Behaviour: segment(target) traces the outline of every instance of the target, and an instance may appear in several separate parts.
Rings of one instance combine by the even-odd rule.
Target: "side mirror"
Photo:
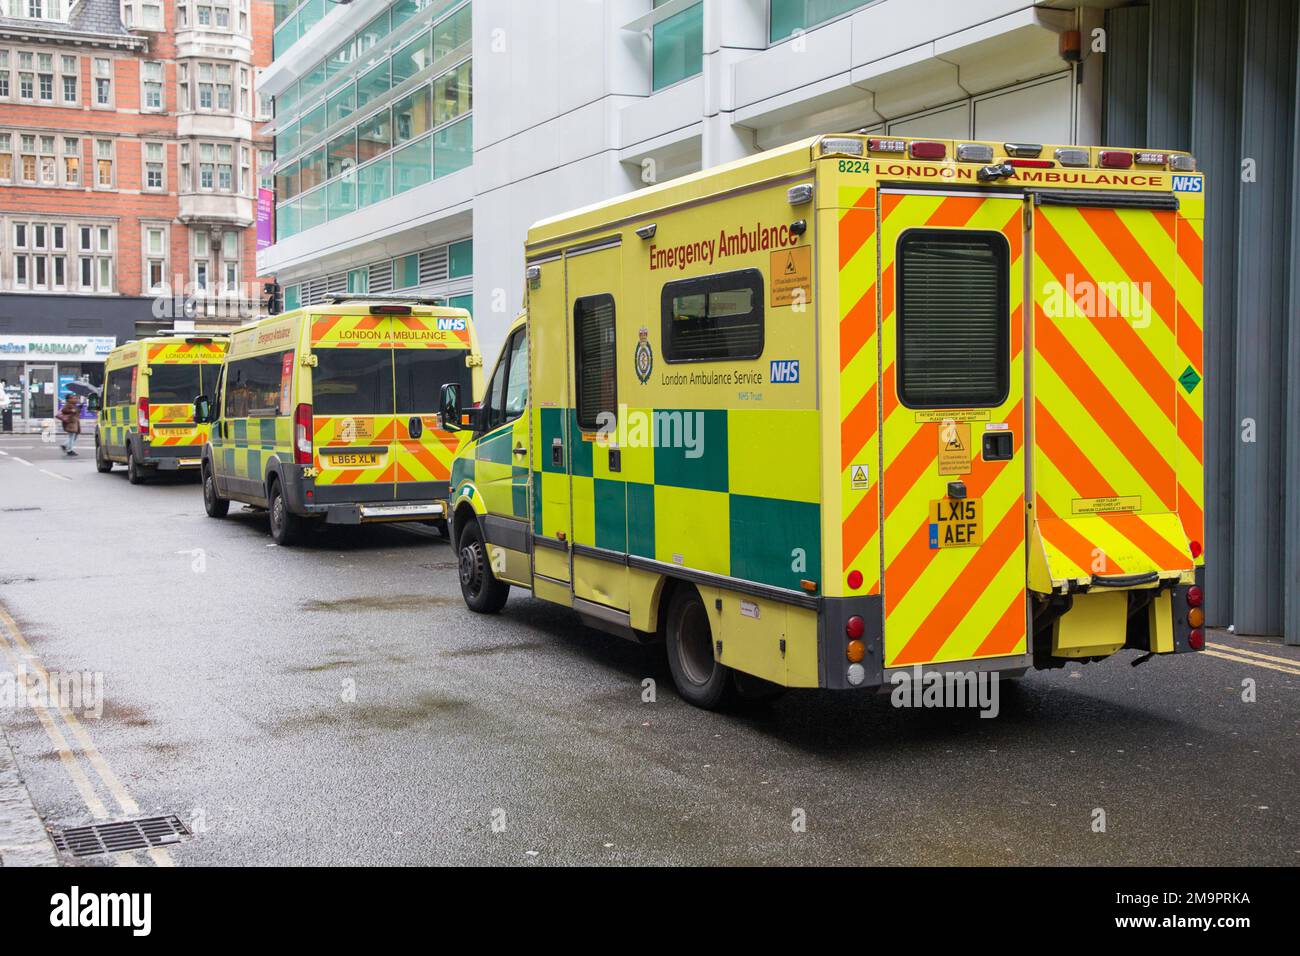
[[[459,385],[455,383],[449,383],[442,386],[440,396],[440,414],[443,430],[450,432],[462,431]]]
[[[194,419],[195,424],[209,424],[213,421],[211,401],[207,395],[200,395],[193,401]]]

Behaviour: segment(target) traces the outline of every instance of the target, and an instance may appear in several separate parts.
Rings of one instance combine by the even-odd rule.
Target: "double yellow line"
[[[1207,642],[1206,646],[1202,653],[1217,658],[1248,664],[1289,674],[1300,676],[1300,660],[1278,657],[1228,645]]]
[[[68,731],[99,781],[109,794],[123,816],[132,817],[140,816],[140,808],[108,764],[75,714],[61,703],[51,708],[43,701],[36,701],[33,707],[62,765],[91,815],[97,821],[109,820],[110,813],[68,742],[63,729]],[[47,688],[51,686],[49,674],[24,637],[18,625],[4,607],[0,605],[0,648],[13,673],[32,672],[44,681]],[[148,850],[148,857],[158,866],[173,866],[174,862],[166,847]],[[117,865],[134,866],[136,862],[134,855],[116,854],[112,858]]]

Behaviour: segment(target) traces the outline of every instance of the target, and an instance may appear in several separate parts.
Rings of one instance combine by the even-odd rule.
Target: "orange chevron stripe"
[[[1116,496],[1115,490],[1078,447],[1042,403],[1040,399],[1035,399],[1035,429],[1037,445],[1067,479],[1079,497],[1087,498]],[[1040,508],[1045,506],[1045,500],[1039,495],[1037,501]]]
[[[1202,509],[1190,496],[1180,497],[1179,508],[1179,514],[1186,536],[1193,541],[1204,542],[1204,517]]]
[[[1150,304],[1170,330],[1174,331],[1173,303],[1177,300],[1173,286],[1151,259],[1146,250],[1124,224],[1118,212],[1114,209],[1080,207],[1080,215],[1116,259],[1123,264],[1132,279],[1139,278],[1152,284],[1153,294]],[[1157,218],[1173,216],[1167,211],[1153,211],[1149,213]]]
[[[331,330],[342,320],[342,316],[334,315],[336,316],[326,316],[322,318],[314,320],[312,324],[312,341],[317,342],[326,337]]]
[[[1144,477],[1163,503],[1172,510],[1176,480],[1174,469],[1165,457],[1151,444],[1144,431],[1137,425],[1086,363],[1080,358],[1061,331],[1038,308],[1039,320],[1036,324],[1037,347],[1069,390],[1090,413],[1115,444],[1116,450],[1127,458]]]
[[[975,657],[1000,656],[1011,654],[1026,636],[1027,628],[1027,613],[1025,596],[1019,593],[1013,599],[1006,610],[975,651]]]
[[[925,227],[942,228],[959,228],[965,226],[974,215],[980,211],[986,200],[982,197],[946,197],[925,223]]]
[[[1193,563],[1190,554],[1173,545],[1154,531],[1139,515],[1123,513],[1106,513],[1101,515],[1112,527],[1127,539],[1162,570],[1182,570],[1191,568]]]
[[[895,264],[891,262],[883,271],[880,279],[881,313],[888,320],[892,320],[895,316]],[[894,356],[888,356],[886,360],[892,363]]]
[[[1017,501],[999,521],[993,533],[987,537],[949,587],[948,592],[968,596],[971,601],[987,589],[998,572],[1023,541],[1023,510]],[[938,601],[917,630],[891,662],[891,666],[928,662],[933,659],[960,624],[970,606],[970,601]]]
[[[841,372],[854,359],[870,338],[875,329],[875,321],[876,287],[874,283],[842,319],[840,325],[840,364]]]
[[[1202,329],[1186,310],[1180,301],[1177,307],[1178,318],[1177,325],[1177,338],[1178,346],[1192,366],[1203,376],[1204,365],[1203,358],[1204,337]]]
[[[1106,343],[1129,369],[1153,401],[1169,418],[1173,418],[1173,396],[1171,388],[1161,388],[1173,381],[1163,364],[1154,356],[1133,327],[1127,322],[1101,318],[1094,311],[1086,316]],[[1069,246],[1045,217],[1038,217],[1039,226],[1035,246],[1037,253],[1056,278],[1073,273],[1078,279],[1085,279],[1096,288],[1101,288],[1074,255]],[[1041,306],[1035,303],[1035,318],[1040,324],[1046,320]]]
[[[891,362],[885,368],[883,374],[882,407],[882,421],[887,420],[898,405],[898,397],[895,385],[895,369]]]
[[[877,419],[877,387],[874,381],[865,395],[845,417],[841,425],[842,469],[849,467],[865,445],[875,434]]]
[[[855,208],[844,211],[839,223],[839,266],[842,271],[853,258],[874,235],[876,220],[874,209]]]
[[[879,529],[879,510],[877,497],[874,493],[876,486],[872,485],[866,492],[845,521],[842,528],[842,541],[844,557],[844,565],[846,569],[854,563],[866,545]]]
[[[918,427],[906,444],[892,459],[885,469],[882,481],[884,491],[885,515],[889,517],[897,505],[935,460],[937,451],[937,439],[931,427]]]
[[[886,614],[898,605],[929,566],[938,550],[929,548],[929,524],[927,516],[885,570],[886,594]]]
[[[1180,215],[1178,219],[1178,226],[1176,233],[1178,253],[1189,270],[1199,283],[1203,283],[1204,255],[1203,240],[1190,225],[1186,219]]]
[[[1045,540],[1062,552],[1078,567],[1087,573],[1091,573],[1097,546],[1066,520],[1060,519],[1045,501],[1040,499],[1037,505],[1038,516],[1040,520],[1039,529]],[[1113,574],[1124,574],[1123,568],[1108,555],[1105,555],[1106,565]],[[1050,521],[1050,525],[1043,523]]]

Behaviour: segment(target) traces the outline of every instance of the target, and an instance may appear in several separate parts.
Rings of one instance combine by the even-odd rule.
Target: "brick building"
[[[260,309],[261,283],[256,275],[256,198],[262,171],[271,169],[271,144],[256,131],[267,115],[256,94],[257,73],[270,62],[273,0],[0,0],[0,373],[20,424],[49,417],[65,383],[80,378],[100,385],[104,355],[113,343],[171,328],[215,328],[239,323]]]

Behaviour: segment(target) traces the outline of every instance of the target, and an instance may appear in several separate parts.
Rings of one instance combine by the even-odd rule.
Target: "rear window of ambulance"
[[[178,404],[191,404],[200,394],[209,394],[216,383],[218,366],[162,364],[150,366],[149,387],[149,399],[152,405]]]
[[[393,414],[392,350],[353,348],[317,348],[314,353],[318,363],[313,372],[313,414],[320,416]]]
[[[460,349],[395,349],[396,401],[397,411],[401,413],[433,413],[439,410],[441,389],[444,384],[454,383],[460,385],[462,395],[469,396],[471,384],[470,371],[465,364],[467,351]]]

